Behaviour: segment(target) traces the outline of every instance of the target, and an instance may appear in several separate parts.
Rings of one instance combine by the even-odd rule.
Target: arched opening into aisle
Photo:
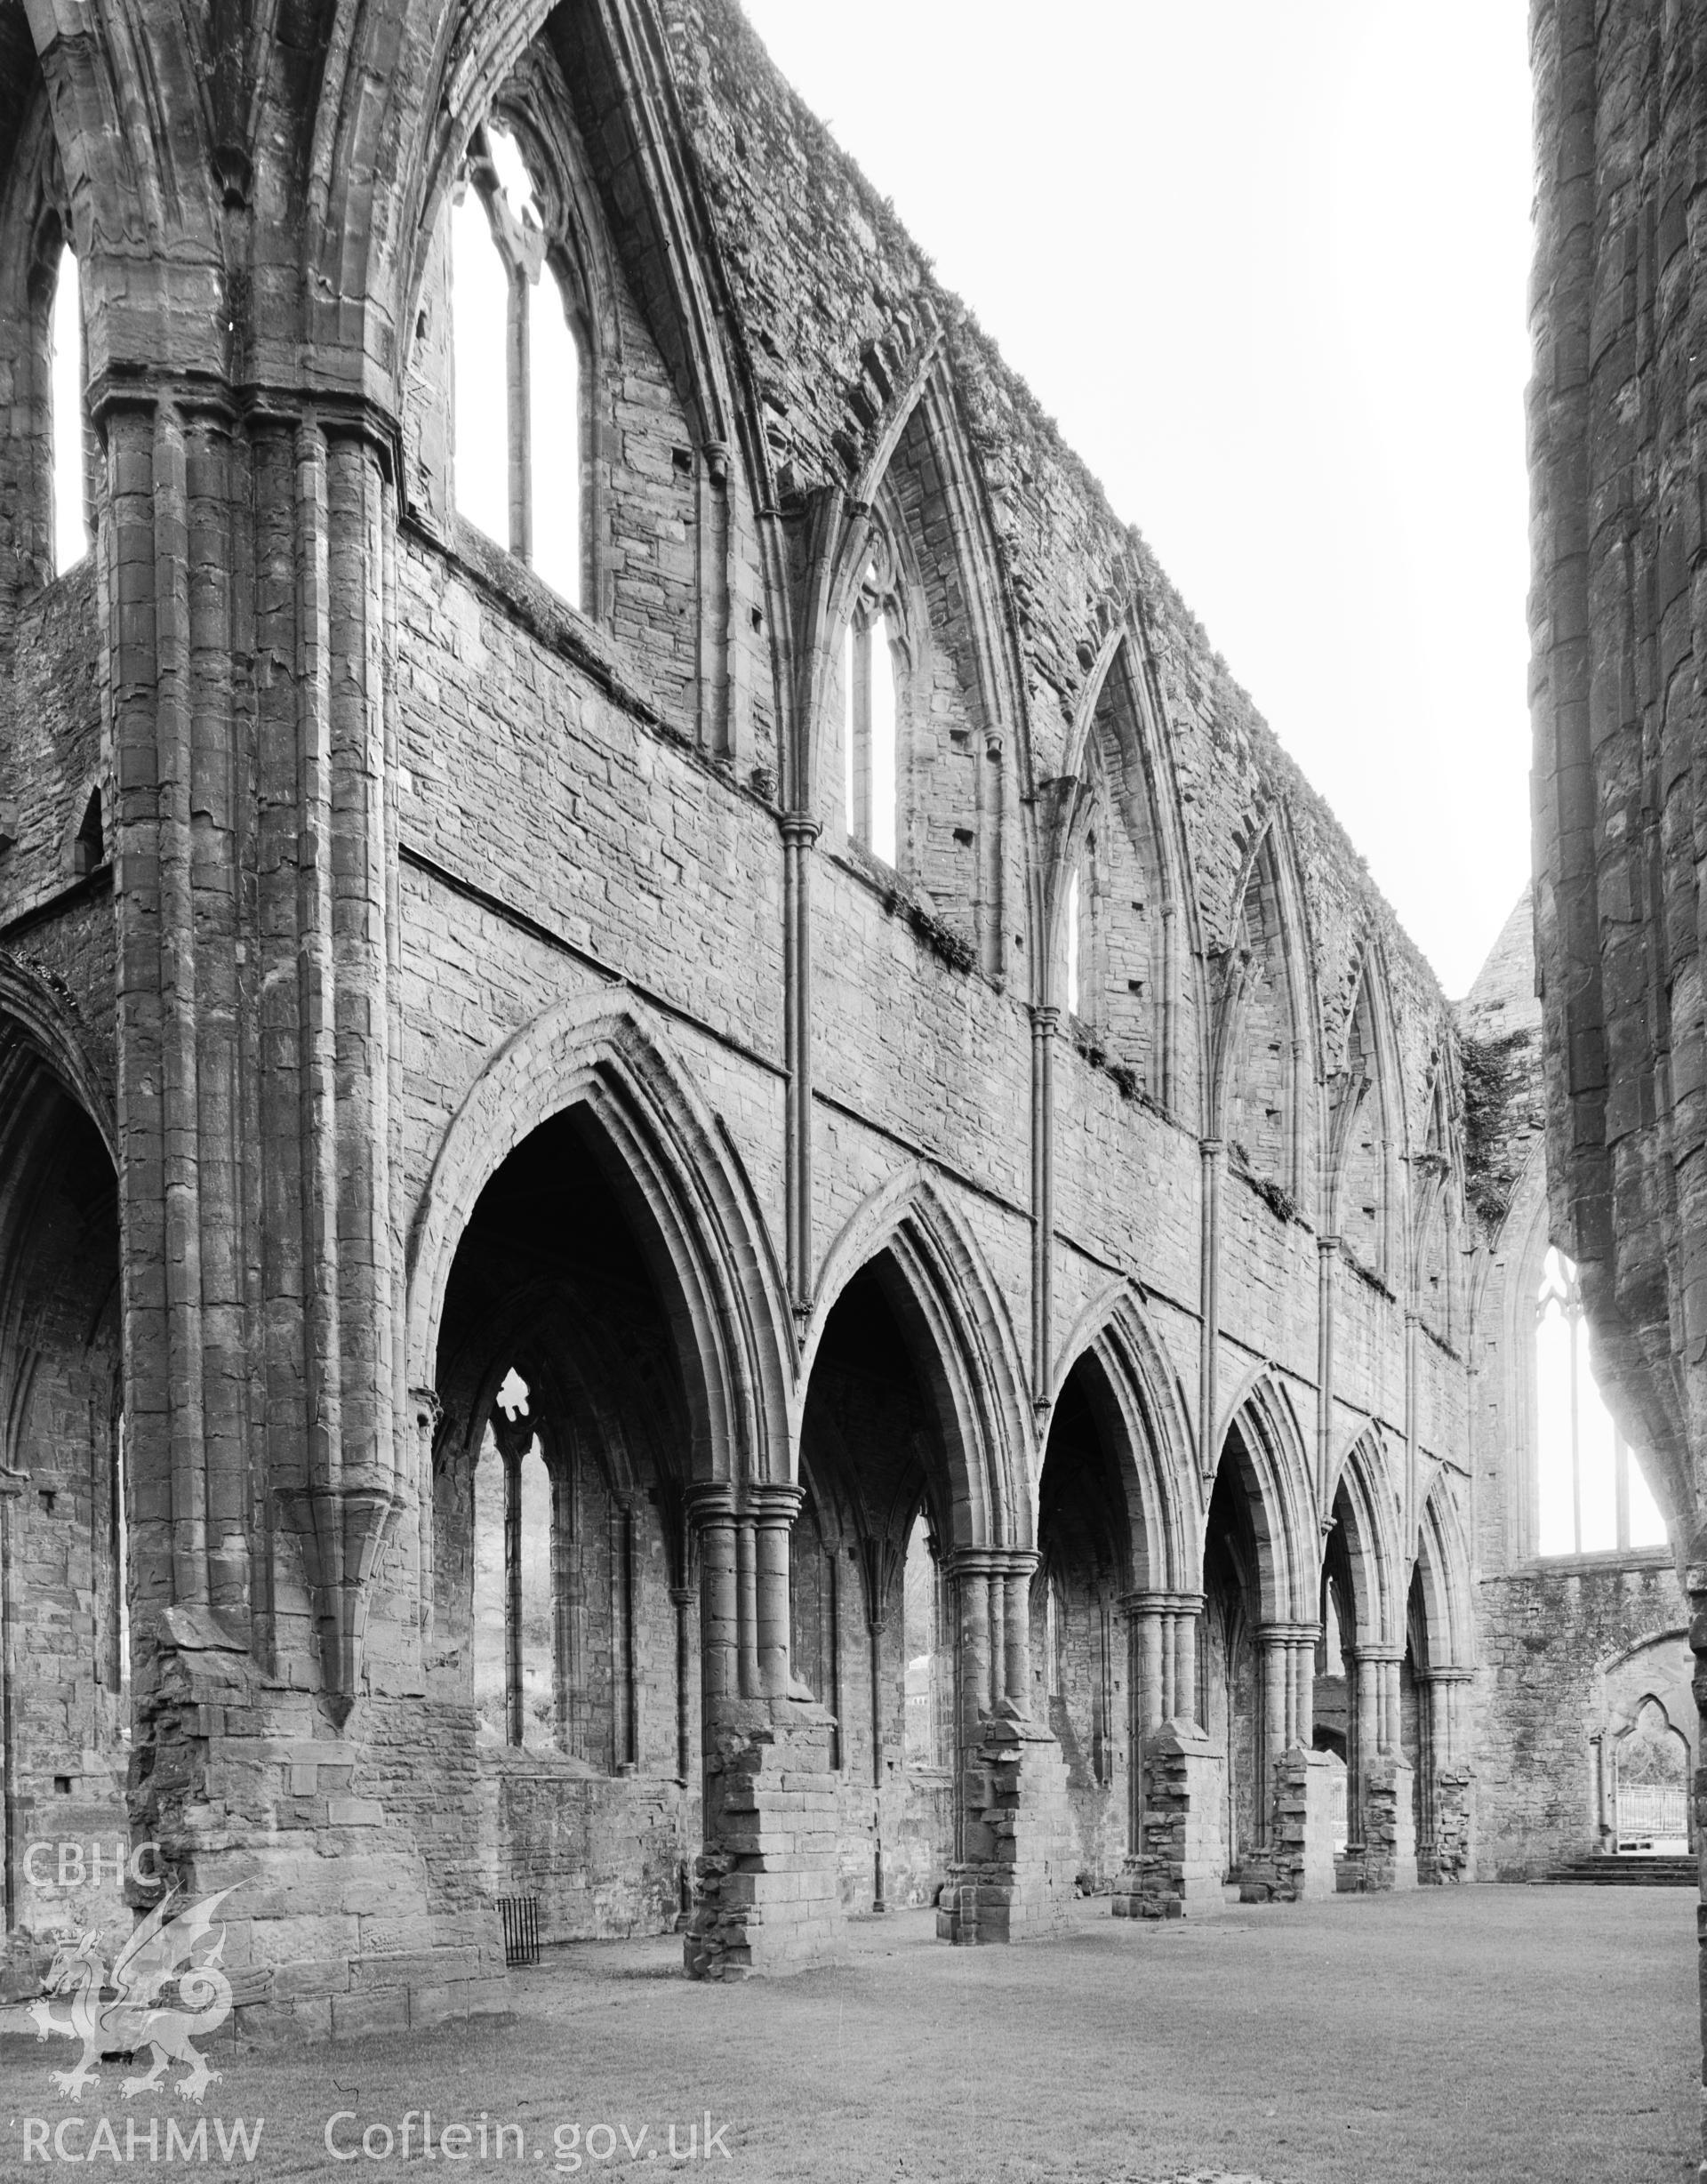
[[[945,1417],[944,1366],[913,1289],[893,1252],[884,1250],[847,1281],[829,1311],[813,1360],[803,1418],[800,1466],[805,1498],[795,1532],[792,1603],[796,1670],[836,1718],[835,1757],[841,1784],[839,1872],[844,1907],[854,1912],[927,1907],[937,1899],[956,1852],[957,1655],[950,1570],[956,1494]]]
[[[41,1941],[96,1931],[118,1934],[131,1926],[113,1845],[130,1837],[126,1789],[132,1724],[130,1629],[136,1531],[126,1471],[116,1172],[104,1132],[23,1020],[6,1012],[0,996],[0,1619],[8,1636],[0,1665],[0,1779],[4,1790],[4,1927]],[[99,1842],[106,1862],[92,1871],[85,1850]]]
[[[1111,1886],[1132,1841],[1129,1770],[1136,1758],[1128,1749],[1126,1695],[1130,1674],[1121,1611],[1134,1583],[1130,1546],[1132,1525],[1118,1456],[1126,1436],[1114,1393],[1101,1361],[1088,1353],[1075,1362],[1054,1404],[1041,1473],[1038,1531],[1039,1565],[1031,1587],[1032,1652],[1038,1713],[1055,1736],[1067,1766],[1082,1884],[1100,1892]]]
[[[684,1906],[698,1836],[700,1698],[685,1502],[695,1428],[682,1301],[663,1235],[612,1135],[585,1104],[555,1114],[516,1145],[480,1191],[452,1263],[438,1335],[437,1390],[445,1409],[434,1472],[434,1695],[455,1698],[467,1748],[446,1756],[471,1772],[485,1823],[478,1851],[494,1895],[536,1895],[543,1939],[573,1939],[609,1931],[613,1899],[627,1927],[667,1931]],[[438,1825],[446,1870],[469,1857],[465,1813],[448,1800]]]

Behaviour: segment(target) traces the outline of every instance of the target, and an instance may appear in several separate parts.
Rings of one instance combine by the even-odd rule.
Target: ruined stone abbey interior
[[[91,1915],[124,1928],[162,1881],[227,1898],[238,2024],[318,2033],[423,2025],[506,2006],[501,1899],[533,1898],[546,1941],[677,1931],[690,1977],[788,1971],[838,1956],[850,1917],[931,1906],[943,1942],[999,1945],[1052,1931],[1086,1896],[1118,1917],[1543,1875],[1575,1859],[1693,1853],[1694,1705],[1676,1425],[1626,1393],[1670,1342],[1658,1243],[1618,1290],[1650,1315],[1619,1350],[1587,1127],[1581,895],[1546,866],[1467,997],[1449,997],[1160,568],[897,222],[775,72],[731,0],[114,10],[0,0],[0,1554],[6,1999],[35,1993],[54,1943]],[[1556,12],[1541,0],[1543,123]]]

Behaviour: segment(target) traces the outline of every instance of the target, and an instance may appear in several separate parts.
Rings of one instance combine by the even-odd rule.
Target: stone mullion
[[[525,1726],[522,1635],[523,1608],[522,1587],[523,1519],[521,1478],[522,1450],[513,1444],[500,1447],[504,1469],[505,1674],[506,1741],[517,1748],[525,1744]]]
[[[510,552],[531,566],[533,533],[531,499],[531,388],[528,365],[530,301],[530,285],[525,270],[519,264],[509,264],[506,335],[506,366],[508,409],[508,497]]]

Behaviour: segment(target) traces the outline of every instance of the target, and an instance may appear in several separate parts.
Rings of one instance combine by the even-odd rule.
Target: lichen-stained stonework
[[[1346,1770],[1342,1883],[1370,1887],[1467,1871],[1470,1762],[1458,1692],[1476,1665],[1463,1105],[1452,1012],[1325,806],[1279,750],[1158,566],[724,0],[307,8],[273,23],[139,1],[127,20],[0,0],[0,1480],[8,1644],[6,1912],[18,1964],[73,1915],[30,1844],[97,1835],[150,1844],[181,1888],[232,1891],[239,2022],[334,2031],[461,2014],[502,2002],[499,1898],[536,1896],[550,1938],[682,1926],[687,1969],[720,1977],[834,1956],[845,1911],[926,1901],[963,1943],[1050,1931],[1076,1888],[1174,1915],[1245,1867],[1270,1895],[1331,1883],[1334,1769]],[[527,566],[530,438],[511,416],[511,537],[495,544],[458,511],[453,222],[475,204],[510,253],[512,405],[547,274],[566,301],[581,358],[579,606]],[[47,347],[55,281],[81,282],[92,552],[55,574]],[[855,816],[856,654],[876,618],[896,703],[894,855]],[[501,194],[497,142],[526,167],[526,219]]]
[[[1703,806],[1698,753],[1703,713],[1701,462],[1695,416],[1703,365],[1698,310],[1702,241],[1693,219],[1698,185],[1702,52],[1697,13],[1684,7],[1536,0],[1530,14],[1538,146],[1537,255],[1531,305],[1535,366],[1529,400],[1534,585],[1531,610],[1538,950],[1544,988],[1549,1179],[1558,1241],[1579,1262],[1599,1362],[1632,1439],[1646,1443],[1687,1589],[1697,1658],[1707,1635],[1707,1486],[1703,1360],[1703,1133],[1699,839]]]

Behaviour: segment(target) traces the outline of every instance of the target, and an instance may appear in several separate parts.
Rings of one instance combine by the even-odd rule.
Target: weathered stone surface
[[[686,1926],[688,1968],[726,1978],[833,1957],[843,1909],[933,1900],[958,1940],[1051,1931],[1076,1888],[1159,1915],[1219,1889],[1221,1787],[1262,1812],[1248,1631],[1288,1634],[1275,1744],[1304,1736],[1331,1474],[1348,1432],[1394,1538],[1362,1545],[1349,1580],[1396,1657],[1413,1564],[1431,1576],[1418,1649],[1468,1669],[1471,1430],[1456,1028],[1429,969],[1159,567],[894,219],[783,86],[729,0],[566,5],[529,38],[515,10],[374,0],[362,36],[304,72],[259,28],[211,107],[205,68],[170,10],[78,44],[110,97],[48,95],[61,52],[29,62],[0,153],[0,1559],[31,1641],[10,1672],[17,1827],[50,1846],[18,1897],[34,1941],[132,1917],[143,1884],[59,1879],[58,1852],[90,1837],[156,1845],[166,1883],[217,1892],[256,2025],[355,2032],[502,2006],[501,1899],[533,1899],[546,1942]],[[517,124],[582,341],[575,570],[548,587],[532,521],[564,496],[515,422],[511,525],[495,542],[458,505],[449,202],[465,178],[538,310],[540,250],[499,215],[477,126]],[[56,572],[44,350],[53,279],[82,279],[94,554]],[[859,821],[858,655],[880,595],[899,723],[893,860]],[[1244,1658],[1198,1557],[1210,1476],[1250,1538]],[[1280,1800],[1283,1888],[1317,1884],[1319,1771],[1310,1759]],[[1431,1856],[1465,1858],[1463,1766]],[[1078,885],[1084,940],[1070,977],[1062,911]],[[151,116],[120,151],[104,113]]]

